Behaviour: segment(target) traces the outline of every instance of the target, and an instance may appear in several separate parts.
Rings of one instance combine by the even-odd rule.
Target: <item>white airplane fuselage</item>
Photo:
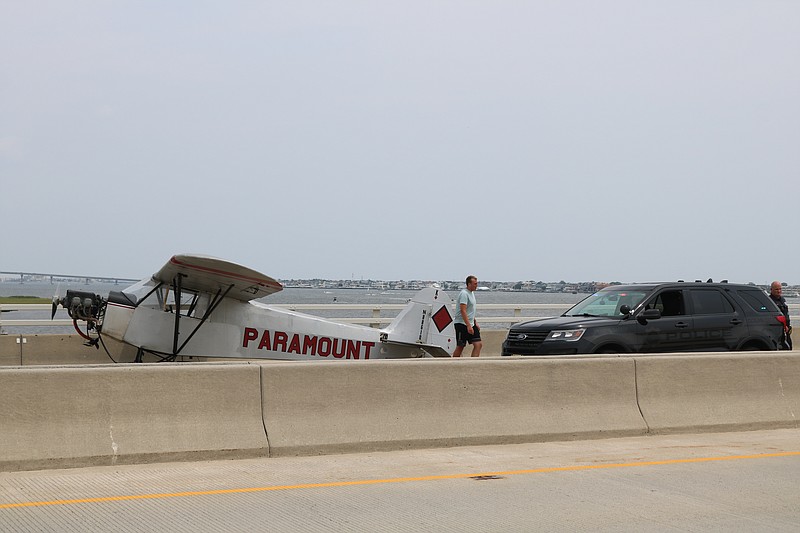
[[[99,333],[98,341],[105,335],[137,349],[137,362],[144,353],[150,353],[165,361],[178,356],[219,357],[254,359],[322,360],[359,360],[434,356],[449,357],[455,349],[455,332],[452,315],[452,301],[444,291],[429,287],[417,292],[387,327],[380,329],[343,323],[269,306],[255,300],[282,290],[280,283],[270,277],[238,264],[207,256],[185,254],[173,256],[155,275],[121,291],[112,291],[107,299],[77,291],[54,303],[61,303],[75,320],[84,320]]]
[[[312,360],[400,358],[426,356],[422,344],[433,344],[443,347],[449,354],[455,349],[455,336],[453,326],[449,324],[440,332],[429,324],[430,316],[444,306],[449,308],[450,300],[445,293],[439,292],[439,308],[420,302],[410,302],[404,322],[417,328],[411,337],[392,335],[397,328],[379,329],[335,322],[318,317],[268,306],[259,302],[245,302],[225,298],[203,324],[197,316],[181,315],[178,321],[177,345],[181,346],[191,333],[195,332],[180,351],[179,355],[257,359]],[[163,354],[172,353],[175,346],[175,311],[143,304],[135,307],[109,302],[102,325],[102,333],[132,346]],[[385,340],[399,340],[406,344],[389,343]]]

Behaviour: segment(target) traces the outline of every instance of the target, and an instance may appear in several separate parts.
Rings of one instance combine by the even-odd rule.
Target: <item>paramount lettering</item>
[[[302,353],[306,355],[316,355],[317,337],[315,336],[309,336],[305,335],[303,343],[303,349]]]
[[[328,337],[313,335],[290,334],[286,332],[265,330],[261,331],[256,328],[246,327],[243,333],[242,347],[281,353],[289,353],[307,356],[329,357],[351,359],[369,359],[371,350],[375,346],[375,342]]]

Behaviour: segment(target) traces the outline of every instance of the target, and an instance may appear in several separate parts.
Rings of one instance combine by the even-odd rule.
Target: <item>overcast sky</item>
[[[482,280],[642,281],[709,278],[761,283],[776,279],[800,284],[797,205],[800,199],[800,4],[797,0],[373,1],[0,1],[0,196],[2,219],[0,269],[139,278],[151,275],[175,253],[196,253],[226,258],[279,278],[459,280],[472,273]]]

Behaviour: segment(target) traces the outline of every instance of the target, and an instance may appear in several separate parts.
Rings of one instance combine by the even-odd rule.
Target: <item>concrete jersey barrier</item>
[[[264,419],[272,455],[317,454],[442,446],[495,444],[639,435],[647,431],[637,407],[633,359],[603,359],[587,360],[481,360],[371,361],[358,364],[323,364],[293,363],[262,365]]]
[[[751,353],[680,356],[636,357],[636,364],[639,404],[650,433],[729,431],[800,427],[800,357],[784,352]]]
[[[334,362],[200,363],[0,368],[0,471],[212,458],[340,453],[427,447],[510,443],[631,436],[650,433],[718,431],[800,427],[800,358],[783,351],[739,354],[712,354],[546,358],[515,357]]]
[[[240,457],[269,454],[261,415],[259,366],[255,365],[157,364],[77,367],[0,368],[0,470],[31,469],[195,459],[207,457]]]

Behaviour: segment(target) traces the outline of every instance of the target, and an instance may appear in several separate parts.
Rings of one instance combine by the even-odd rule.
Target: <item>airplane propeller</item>
[[[51,319],[52,321],[54,317],[61,299],[60,296],[60,282],[57,285],[56,291],[52,299]]]

